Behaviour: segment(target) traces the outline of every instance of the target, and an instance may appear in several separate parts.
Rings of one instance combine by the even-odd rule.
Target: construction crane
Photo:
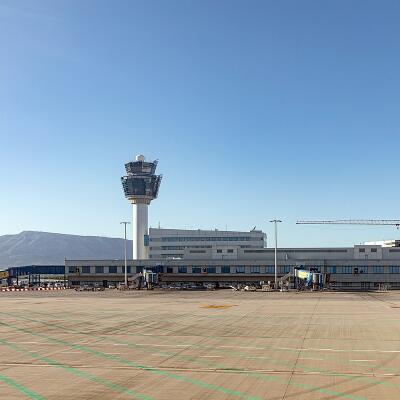
[[[351,219],[347,220],[298,220],[295,224],[325,224],[348,225],[378,225],[395,226],[398,230],[400,227],[400,220],[390,220],[380,219],[382,220],[374,219],[364,219],[354,220]]]

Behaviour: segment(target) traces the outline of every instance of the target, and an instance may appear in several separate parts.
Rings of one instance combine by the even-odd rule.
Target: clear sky
[[[130,204],[123,197],[120,178],[124,173],[124,163],[140,153],[159,160],[158,171],[164,175],[158,199],[149,208],[149,225],[170,228],[189,228],[249,230],[255,226],[272,235],[273,229],[268,220],[276,217],[284,220],[280,227],[280,244],[288,246],[350,245],[367,240],[400,237],[395,228],[295,226],[296,219],[400,218],[399,202],[400,104],[400,2],[396,0],[274,1],[240,1],[26,0],[0,0],[0,235],[32,230],[92,235],[121,236],[120,220],[131,218]]]

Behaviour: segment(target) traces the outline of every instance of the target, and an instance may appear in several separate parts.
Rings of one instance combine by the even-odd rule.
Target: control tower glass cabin
[[[133,259],[148,259],[148,206],[153,199],[157,198],[158,193],[162,177],[162,175],[156,175],[155,172],[158,161],[145,161],[144,155],[138,155],[135,160],[125,164],[125,167],[127,175],[121,178],[123,188],[125,196],[132,204],[133,208],[133,219],[132,223],[133,231]]]

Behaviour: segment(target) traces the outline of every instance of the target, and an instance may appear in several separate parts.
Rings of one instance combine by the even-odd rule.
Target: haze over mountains
[[[30,231],[24,231],[18,234],[0,236],[0,270],[13,266],[17,266],[38,264],[47,265],[55,264],[64,265],[64,258],[71,259],[124,259],[124,240],[119,238],[112,238],[92,236],[84,236],[54,233]],[[128,240],[128,258],[131,258],[132,250],[132,243]]]

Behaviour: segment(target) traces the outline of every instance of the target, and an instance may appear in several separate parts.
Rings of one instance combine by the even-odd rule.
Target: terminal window
[[[395,274],[396,274],[400,273],[400,267],[398,266],[390,266],[389,269],[390,273]]]
[[[185,266],[182,266],[178,267],[178,273],[187,273],[187,267]]]
[[[201,267],[192,267],[192,273],[201,273]]]
[[[95,269],[95,273],[104,273],[104,267],[102,266],[96,266]]]
[[[383,267],[384,266],[373,266],[372,269],[372,273],[375,274],[382,274],[384,272]]]
[[[109,273],[117,273],[117,266],[109,266]]]
[[[258,266],[251,266],[251,273],[260,273],[260,267]]]
[[[266,266],[266,274],[274,274],[274,266]]]
[[[81,271],[82,269],[82,273],[87,274],[91,273],[90,272],[90,266],[82,266]]]
[[[245,267],[243,266],[237,266],[236,269],[236,273],[245,273]]]
[[[222,266],[221,269],[221,273],[230,273],[230,266]]]

